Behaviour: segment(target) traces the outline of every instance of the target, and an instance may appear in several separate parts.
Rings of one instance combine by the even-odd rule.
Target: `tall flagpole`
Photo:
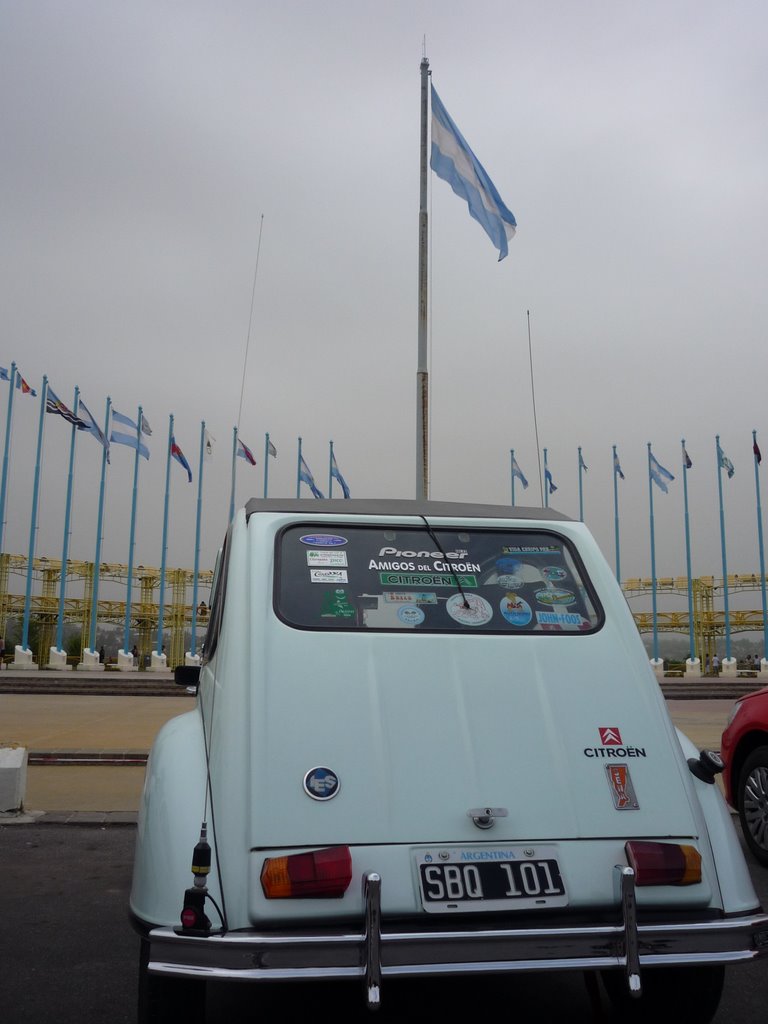
[[[158,624],[156,649],[154,655],[162,662],[163,653],[164,605],[167,550],[167,538],[170,484],[171,450],[174,422],[174,416],[171,412],[169,416],[169,426],[166,459],[165,489],[162,536],[161,565],[159,591]]]
[[[328,496],[330,498],[332,498],[333,477],[332,469],[333,465],[333,442],[331,439],[329,442],[329,473]]]
[[[429,451],[428,418],[429,393],[428,370],[428,218],[427,195],[428,165],[428,98],[429,62],[424,55],[420,64],[421,79],[420,167],[419,246],[418,271],[418,359],[417,382],[416,481],[416,497],[426,500],[429,496]]]
[[[698,656],[695,647],[694,610],[693,603],[692,572],[691,551],[688,496],[687,479],[688,468],[685,445],[685,439],[681,439],[682,454],[684,501],[684,518],[685,534],[688,600],[689,626],[689,661],[695,664]]]
[[[718,479],[719,507],[723,580],[724,614],[725,628],[726,660],[731,661],[730,617],[729,608],[729,594],[726,549],[724,508],[721,471],[722,471],[719,435],[716,435],[716,452]]]
[[[549,503],[549,482],[547,476],[547,448],[543,448],[544,479],[544,507],[547,508]]]
[[[648,455],[648,475],[650,522],[650,541],[652,584],[652,614],[653,636],[653,662],[658,664],[659,658],[657,608],[657,586],[655,552],[654,514],[653,507],[653,482],[651,472],[651,443],[647,443]]]
[[[129,553],[127,571],[127,584],[123,652],[125,657],[124,668],[133,667],[128,665],[127,659],[130,654],[129,648],[132,598],[133,570],[135,539],[135,526],[138,484],[141,435],[141,428],[143,411],[140,405],[138,409],[136,428],[136,449],[135,454],[129,538]]]
[[[76,425],[72,423],[71,432],[67,484],[67,491],[65,505],[64,532],[62,550],[56,641],[55,653],[61,655],[63,652],[63,630],[69,542],[70,538],[70,525],[76,441],[78,429]],[[78,416],[80,387],[76,386],[74,391],[73,414]],[[57,665],[56,668],[67,668],[65,659],[62,665]]]
[[[0,486],[0,553],[4,552],[4,539],[5,517],[11,437],[12,431],[12,418],[16,376],[17,372],[16,363],[12,361],[9,377],[9,396],[7,410],[2,475]],[[4,623],[0,623],[0,627],[4,627]]]
[[[617,450],[616,445],[612,445],[613,457],[613,473],[614,495],[614,514],[615,536],[615,570],[617,581],[620,585],[621,581],[620,558],[619,523],[618,489],[617,482],[618,473],[616,468],[617,460]]]
[[[296,498],[300,498],[300,488],[301,480],[300,476],[302,453],[302,438],[298,436],[298,445],[297,468]]]
[[[196,519],[195,551],[194,558],[192,607],[190,651],[187,663],[196,664],[200,661],[196,654],[197,604],[201,526],[202,494],[205,435],[205,421],[201,421],[201,432],[199,464],[198,489]]]
[[[238,439],[238,426],[233,427],[233,444],[232,453],[231,476],[231,488],[229,518],[229,524],[233,521],[235,513],[235,494],[236,472],[237,441]]]
[[[514,463],[514,449],[510,449],[510,462],[511,484],[511,503],[514,508],[515,505],[515,486]]]
[[[37,518],[39,498],[40,478],[44,431],[44,419],[46,412],[46,405],[48,385],[48,377],[44,375],[42,381],[40,412],[33,489],[32,509],[30,527],[25,598],[21,647],[22,652],[29,652],[28,640],[31,605],[31,594],[34,563],[35,544],[37,529]]]
[[[582,473],[583,462],[582,455],[582,447],[578,446],[578,474],[579,496],[579,515],[580,521],[584,521],[583,508],[583,496]]]
[[[266,499],[268,495],[268,471],[269,455],[270,437],[268,431],[265,435],[264,471],[264,488],[263,497]]]
[[[83,658],[83,666],[91,666],[97,657],[95,649],[98,603],[98,596],[100,577],[100,564],[106,476],[106,469],[109,459],[109,444],[102,448],[102,461],[98,504],[95,552],[93,570],[89,638],[89,651],[92,659]],[[105,438],[109,438],[109,430],[111,406],[111,399],[108,395],[106,402],[106,407],[104,433]]]
[[[758,448],[755,430],[752,430],[755,478],[757,522],[759,550],[761,589],[763,621],[763,639],[764,643],[762,661],[764,668],[768,653],[768,607],[766,599],[766,582],[761,504],[759,480],[759,469]]]

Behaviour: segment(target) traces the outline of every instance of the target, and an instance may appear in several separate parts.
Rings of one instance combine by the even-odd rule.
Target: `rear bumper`
[[[676,965],[730,964],[749,961],[768,952],[768,916],[759,912],[739,917],[695,920],[682,923],[637,923],[632,869],[622,866],[616,868],[618,902],[616,923],[569,927],[433,929],[383,927],[380,915],[380,877],[372,873],[364,878],[365,918],[359,930],[312,928],[262,932],[251,930],[204,937],[179,934],[172,928],[156,928],[149,931],[149,973],[202,979],[257,982],[357,978],[364,982],[368,1004],[373,1007],[379,1002],[382,979],[431,975],[578,970],[624,969],[630,989],[640,994],[642,968]]]

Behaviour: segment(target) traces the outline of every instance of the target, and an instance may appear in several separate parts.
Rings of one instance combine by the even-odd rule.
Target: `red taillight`
[[[694,846],[646,841],[630,841],[625,844],[625,850],[628,862],[635,872],[635,885],[640,886],[667,885],[689,885],[701,882],[701,856]]]
[[[346,845],[276,858],[265,859],[261,874],[261,882],[265,896],[269,899],[294,898],[341,898],[351,882],[352,874],[351,852]]]

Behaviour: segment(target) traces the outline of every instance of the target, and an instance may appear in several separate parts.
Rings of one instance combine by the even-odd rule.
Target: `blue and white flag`
[[[512,464],[511,468],[513,477],[519,479],[524,489],[528,489],[528,482],[520,468],[515,457],[512,457]]]
[[[719,466],[726,470],[729,479],[733,477],[735,470],[732,463],[725,455],[718,443],[717,450]]]
[[[349,488],[346,482],[340,472],[336,460],[335,453],[332,453],[331,458],[331,476],[338,481],[342,488],[343,494],[345,499],[349,499],[351,496]]]
[[[617,453],[614,453],[613,463],[614,465],[614,474],[619,476],[623,481],[625,478],[620,463]]]
[[[302,455],[300,459],[299,479],[308,485],[314,497],[323,500],[324,496],[315,483],[313,476]]]
[[[553,494],[557,490],[557,486],[553,483],[552,475],[549,469],[546,469],[545,474],[545,478],[546,484],[548,488],[548,494]]]
[[[664,493],[668,493],[667,481],[674,481],[674,476],[660,464],[653,454],[649,452],[649,470],[651,478]]]
[[[432,109],[431,154],[430,165],[437,175],[448,182],[455,193],[467,202],[470,214],[484,229],[499,252],[499,262],[508,254],[508,241],[515,234],[516,226],[515,217],[502,201],[494,185],[446,110],[433,85],[431,89]]]
[[[135,421],[113,409],[112,412],[112,422],[126,427],[130,429],[133,433],[126,433],[122,431],[117,431],[113,428],[110,434],[110,442],[127,446],[138,451],[141,456],[148,460],[150,456],[148,448],[139,439],[139,431]]]
[[[102,446],[106,453],[108,462],[110,461],[109,450],[109,442],[102,430],[101,430],[84,402],[80,399],[78,407],[78,413],[84,424],[78,429],[83,429],[92,434]]]
[[[10,381],[10,377],[8,369],[4,367],[0,366],[0,380]]]

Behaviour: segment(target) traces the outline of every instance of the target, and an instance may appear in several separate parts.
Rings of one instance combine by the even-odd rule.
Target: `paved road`
[[[0,943],[0,1020],[5,1024],[131,1024],[135,1019],[136,967],[138,944],[126,918],[135,832],[133,827],[102,828],[47,825],[0,825],[0,858],[2,885]],[[373,1018],[361,1008],[360,989],[334,986],[272,987],[231,986],[213,993],[212,1023],[219,1024],[265,1024],[272,1021],[290,1022],[298,1019],[381,1021],[467,1020],[467,1009],[455,1010],[465,999],[484,1018],[497,1019],[501,1005],[515,1007],[514,1020],[542,1024],[556,1020],[587,1024],[601,1019],[593,1014],[581,976],[553,975],[515,978],[511,980],[430,984],[429,988],[389,984],[384,989],[386,1011]],[[768,960],[730,970],[716,1024],[763,1024],[768,1003]],[[764,906],[768,906],[768,871],[749,861],[755,884]]]

